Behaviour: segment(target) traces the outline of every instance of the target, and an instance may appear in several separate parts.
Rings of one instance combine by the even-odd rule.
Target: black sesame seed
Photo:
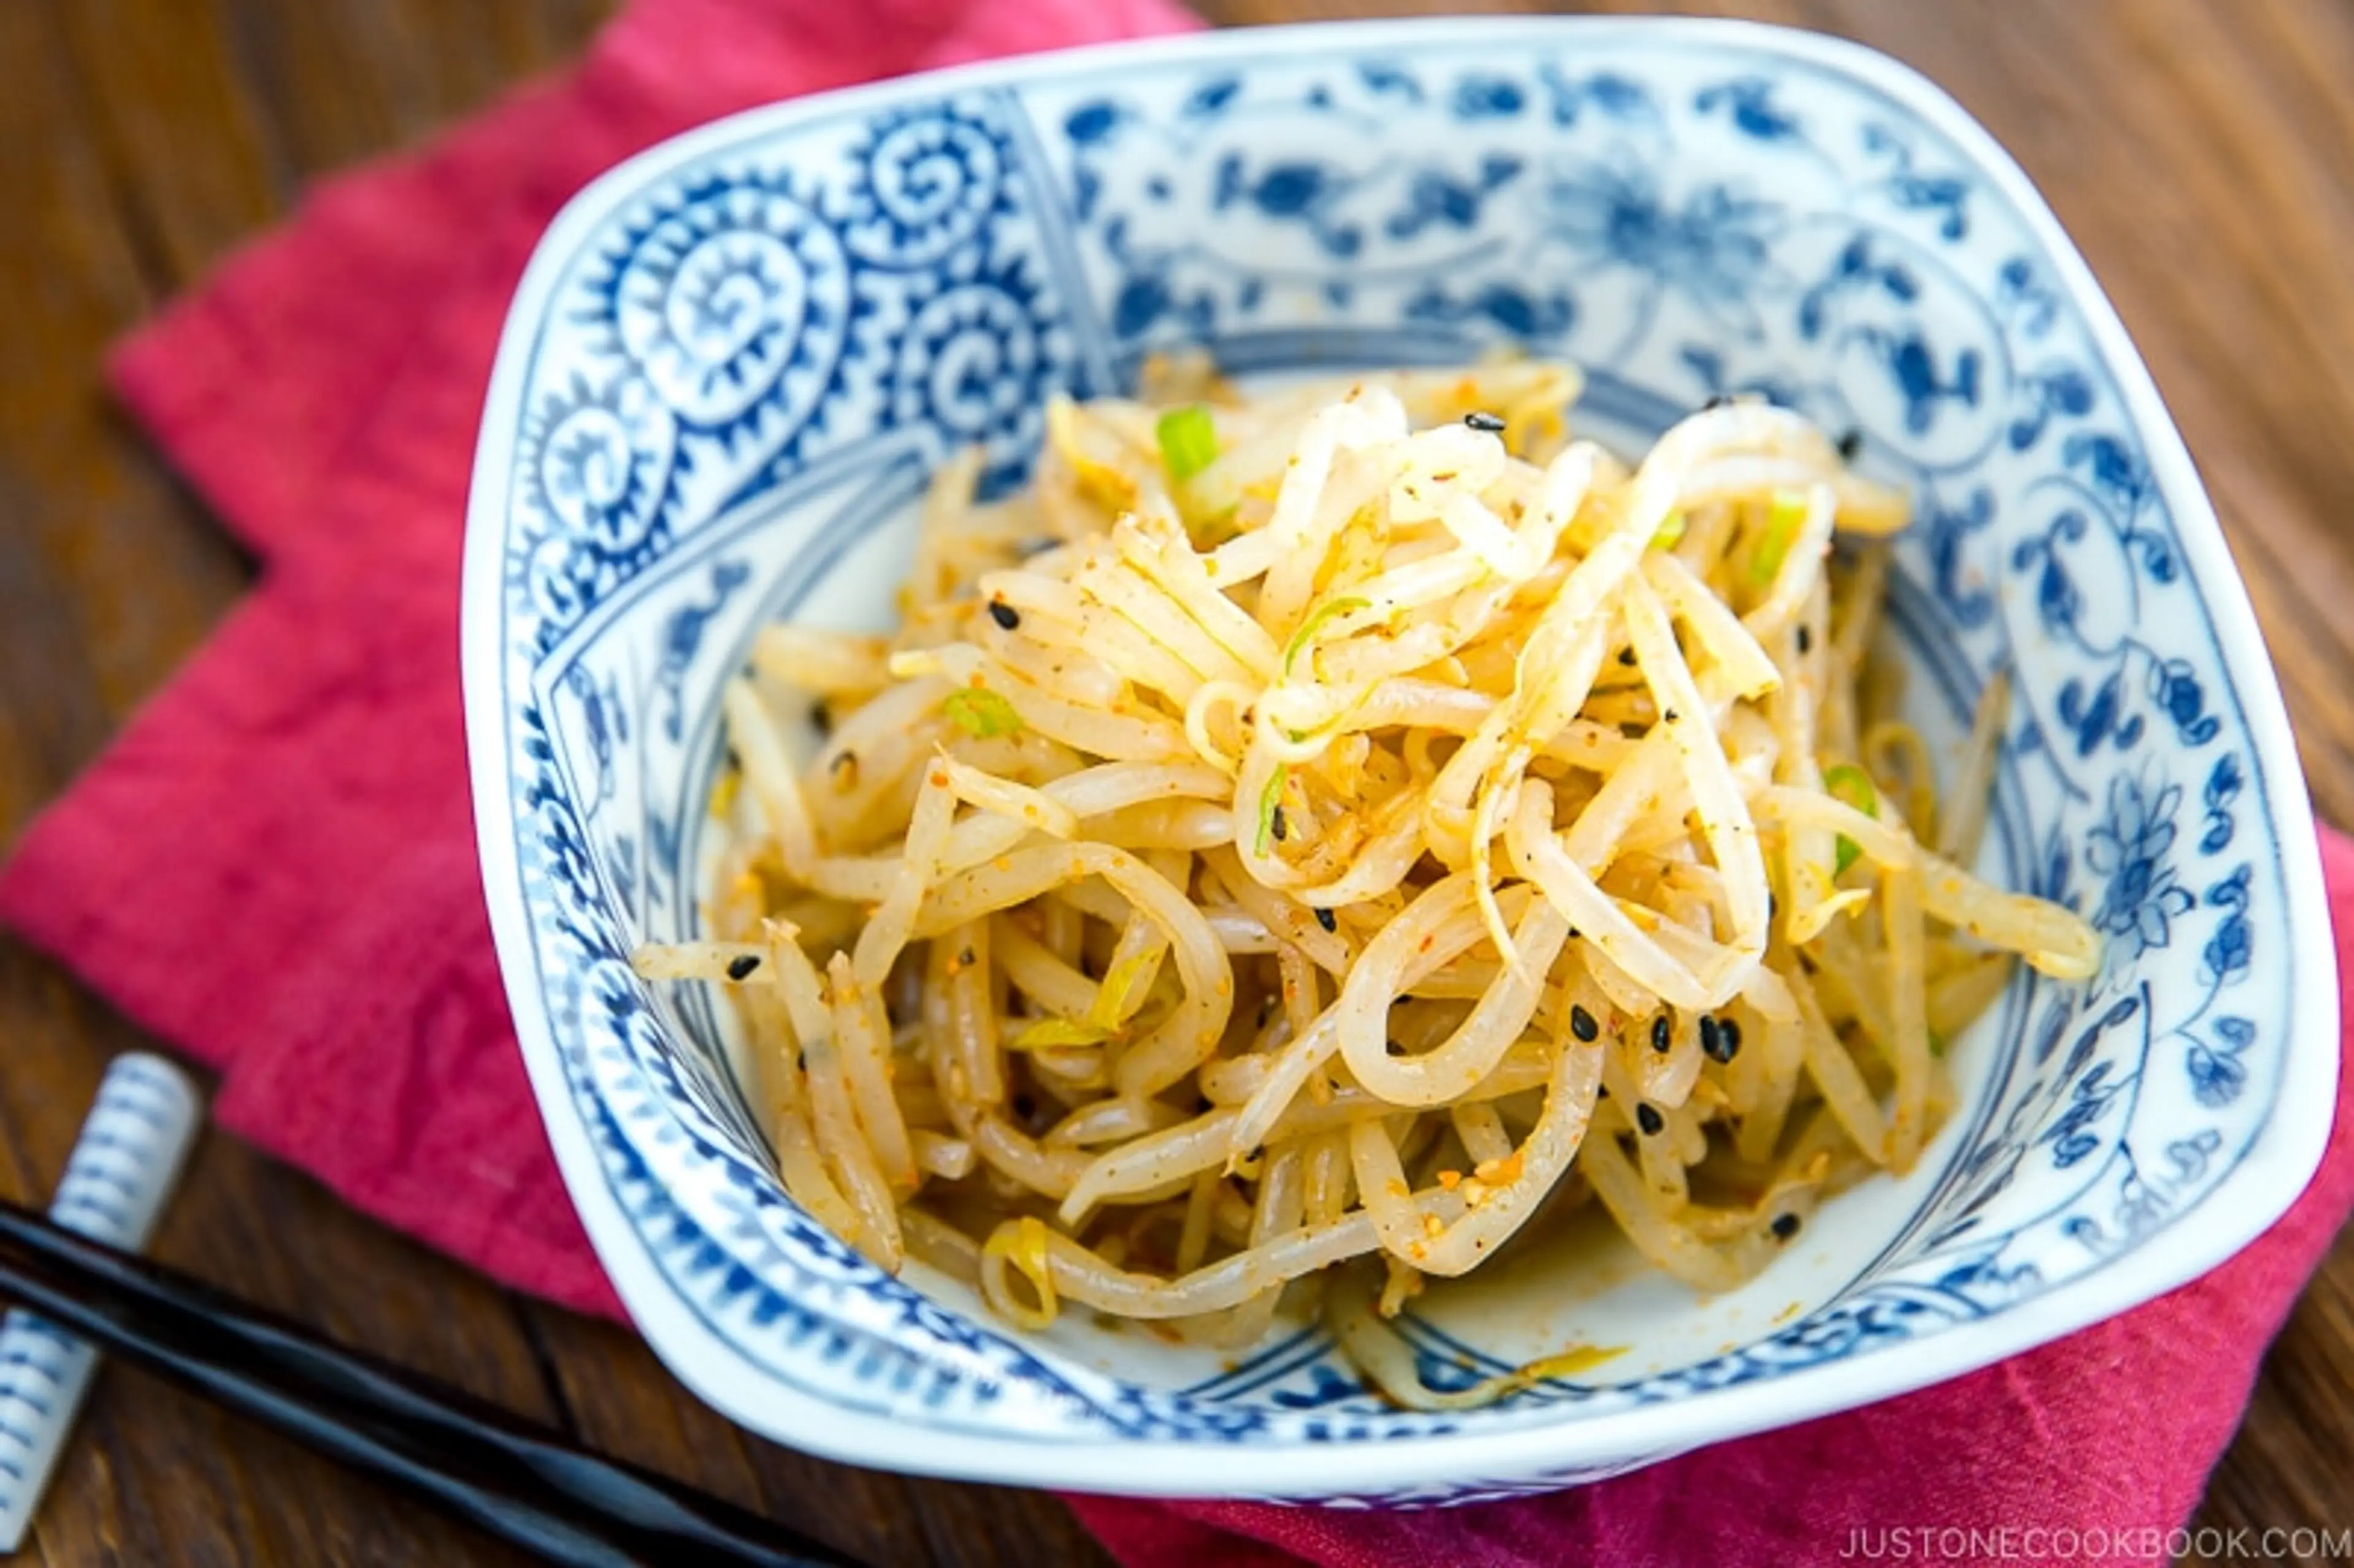
[[[960,949],[959,956],[960,966],[970,967],[977,963],[977,955],[971,947],[968,946]]]
[[[1808,652],[1811,647],[1812,638],[1810,628],[1802,622],[1796,629],[1795,636],[1797,651],[1801,654]]]
[[[1677,723],[1680,715],[1677,709],[1670,707],[1665,710],[1663,716],[1666,723],[1671,725]]]
[[[989,613],[997,625],[1007,630],[1014,630],[1021,623],[1020,614],[1013,607],[1001,599],[990,601]]]
[[[796,1059],[797,1069],[806,1073],[807,1067],[806,1050],[797,1051]]]
[[[1650,1044],[1655,1052],[1665,1054],[1670,1049],[1671,1038],[1671,1027],[1668,1015],[1663,1012],[1655,1017],[1650,1031]]]
[[[740,756],[735,746],[731,745],[726,749],[725,765],[728,771],[740,771],[742,767]]]
[[[1278,842],[1284,841],[1288,835],[1288,821],[1284,808],[1278,804],[1271,811],[1270,830],[1272,837]]]
[[[1728,405],[1733,400],[1730,395],[1720,393],[1710,397],[1702,407],[1702,411],[1711,411]]]
[[[741,954],[730,960],[726,966],[726,971],[730,980],[743,981],[758,969],[761,963],[760,956],[752,954]]]
[[[1785,1213],[1776,1216],[1770,1223],[1769,1229],[1777,1239],[1787,1242],[1797,1234],[1801,1226],[1800,1217],[1795,1213]]]
[[[1658,1136],[1664,1128],[1664,1119],[1659,1111],[1649,1103],[1638,1103],[1636,1112],[1636,1118],[1639,1129],[1644,1136]]]
[[[1466,415],[1463,422],[1472,429],[1489,433],[1501,433],[1506,428],[1506,421],[1495,414],[1483,410],[1475,410]]]
[[[1609,1091],[1606,1084],[1597,1087],[1596,1095],[1597,1100],[1609,1098]]]
[[[1860,429],[1850,429],[1837,440],[1836,448],[1843,461],[1852,463],[1860,454],[1863,440],[1863,436]]]
[[[1593,1043],[1598,1036],[1598,1024],[1590,1012],[1581,1005],[1573,1005],[1570,1019],[1571,1033],[1581,1043]]]
[[[1723,1061],[1719,1022],[1712,1015],[1704,1014],[1700,1018],[1698,1028],[1701,1047],[1704,1054],[1712,1060]]]
[[[811,703],[809,712],[809,722],[821,737],[829,735],[832,728],[832,716],[827,701],[821,699]]]
[[[1719,1037],[1722,1054],[1717,1058],[1720,1062],[1728,1064],[1737,1055],[1742,1044],[1742,1033],[1739,1024],[1730,1018],[1719,1020]]]
[[[1617,656],[1617,662],[1622,666],[1632,667],[1636,664],[1637,659],[1634,650],[1630,646],[1620,649]]]
[[[1337,919],[1333,911],[1329,908],[1319,907],[1315,911],[1315,917],[1321,927],[1328,933],[1337,933]]]

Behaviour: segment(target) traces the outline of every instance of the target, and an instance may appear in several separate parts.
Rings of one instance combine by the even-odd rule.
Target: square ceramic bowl
[[[688,1385],[745,1426],[839,1458],[910,1471],[1112,1491],[1411,1504],[1561,1485],[1955,1376],[2141,1302],[2221,1261],[2281,1213],[2317,1166],[2336,1073],[2335,971],[2306,793],[2263,642],[2188,455],[2110,306],[2019,167],[1940,90],[1883,57],[1824,38],[1730,23],[1561,19],[1335,26],[1204,36],[972,68],[786,104],[714,123],[629,162],[575,199],[542,241],[513,306],[488,398],[468,528],[464,673],[482,861],[515,1021],[553,1145],[601,1259],[653,1348]],[[1551,1250],[1426,1296],[1405,1325],[1433,1385],[1458,1385],[1575,1342],[1627,1345],[1617,1359],[1481,1411],[1406,1414],[1370,1396],[1312,1325],[1289,1324],[1238,1361],[1080,1321],[1025,1338],[939,1278],[878,1274],[782,1193],[707,998],[633,979],[632,946],[695,932],[722,679],[771,618],[883,625],[928,471],[953,449],[982,442],[997,488],[1021,482],[1048,393],[1122,388],[1149,351],[1202,344],[1240,376],[1460,360],[1513,343],[1589,367],[1581,426],[1630,450],[1712,394],[1759,391],[1863,439],[1863,468],[1917,496],[1893,594],[1914,722],[1946,748],[1992,671],[2017,682],[1984,871],[2080,909],[2106,935],[2107,965],[2089,986],[2022,978],[1955,1051],[1967,1098],[1915,1173],[1844,1197],[1751,1287],[1702,1301],[1599,1243]]]

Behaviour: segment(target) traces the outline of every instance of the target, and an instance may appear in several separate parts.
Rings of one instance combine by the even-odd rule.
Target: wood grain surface
[[[308,180],[416,139],[579,47],[608,7],[577,0],[0,0],[0,847],[5,846],[228,611],[251,568],[107,402],[97,382],[102,349],[247,236],[289,213]],[[1760,0],[1670,8],[1787,22],[1856,37],[1910,62],[1946,87],[2017,154],[2081,245],[2143,349],[2206,477],[2273,644],[2318,809],[2334,822],[2354,816],[2354,6],[2346,0]],[[162,1257],[325,1330],[889,1563],[1097,1563],[1103,1556],[1050,1498],[850,1470],[745,1436],[696,1404],[627,1334],[520,1298],[346,1211],[316,1184],[217,1135],[206,1140],[155,1245]],[[50,1564],[437,1564],[514,1562],[502,1548],[136,1374],[104,1372],[27,1549]],[[2222,1526],[2349,1525],[2347,1455],[2354,1450],[2354,1245],[2343,1239],[2273,1350],[2244,1429],[2215,1475],[2199,1522]],[[0,938],[0,1192],[45,1198],[109,1055],[148,1041],[53,967]],[[1304,0],[1204,0],[1210,19],[1229,25],[1446,8]]]

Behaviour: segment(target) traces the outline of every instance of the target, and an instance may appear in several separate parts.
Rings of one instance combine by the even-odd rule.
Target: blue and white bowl
[[[2279,696],[2247,601],[2181,442],[2109,304],[2021,172],[1942,91],[1876,53],[1817,37],[1722,22],[1553,20],[1329,26],[1196,37],[960,69],[740,114],[637,157],[577,197],[542,241],[513,307],[488,399],[468,528],[463,663],[482,861],[516,1023],[557,1155],[603,1263],[652,1347],[686,1383],[743,1425],[825,1455],[894,1469],[1099,1490],[1390,1504],[1449,1502],[1572,1482],[1949,1378],[2140,1303],[2219,1263],[2281,1213],[2317,1164],[2334,1097],[2337,988],[2308,806]],[[1631,450],[1712,394],[1760,391],[1864,439],[1863,468],[1917,495],[1892,605],[1912,655],[1911,716],[1944,747],[1992,671],[2016,672],[1987,872],[2082,910],[2107,937],[2107,966],[2089,987],[2026,977],[1956,1049],[1966,1101],[1914,1175],[1844,1197],[1751,1287],[1705,1301],[1603,1249],[1432,1292],[1405,1325],[1432,1384],[1459,1384],[1575,1342],[1628,1345],[1617,1359],[1479,1412],[1405,1414],[1367,1394],[1318,1330],[1294,1325],[1237,1363],[1078,1320],[1026,1338],[938,1279],[885,1277],[795,1208],[778,1183],[705,997],[640,984],[626,959],[639,940],[695,933],[721,682],[770,618],[881,624],[928,471],[959,447],[985,444],[995,488],[1022,481],[1049,392],[1120,389],[1150,350],[1204,344],[1236,373],[1459,361],[1510,343],[1590,368],[1581,425]]]

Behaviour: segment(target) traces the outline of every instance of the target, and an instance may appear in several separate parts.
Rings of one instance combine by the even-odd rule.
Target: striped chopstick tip
[[[129,1053],[111,1062],[68,1160],[48,1213],[58,1225],[125,1251],[143,1246],[175,1184],[201,1118],[201,1101],[194,1083],[175,1065],[148,1053]],[[0,1554],[14,1553],[21,1544],[94,1371],[96,1355],[84,1342],[24,1310],[10,1310],[0,1323]]]

